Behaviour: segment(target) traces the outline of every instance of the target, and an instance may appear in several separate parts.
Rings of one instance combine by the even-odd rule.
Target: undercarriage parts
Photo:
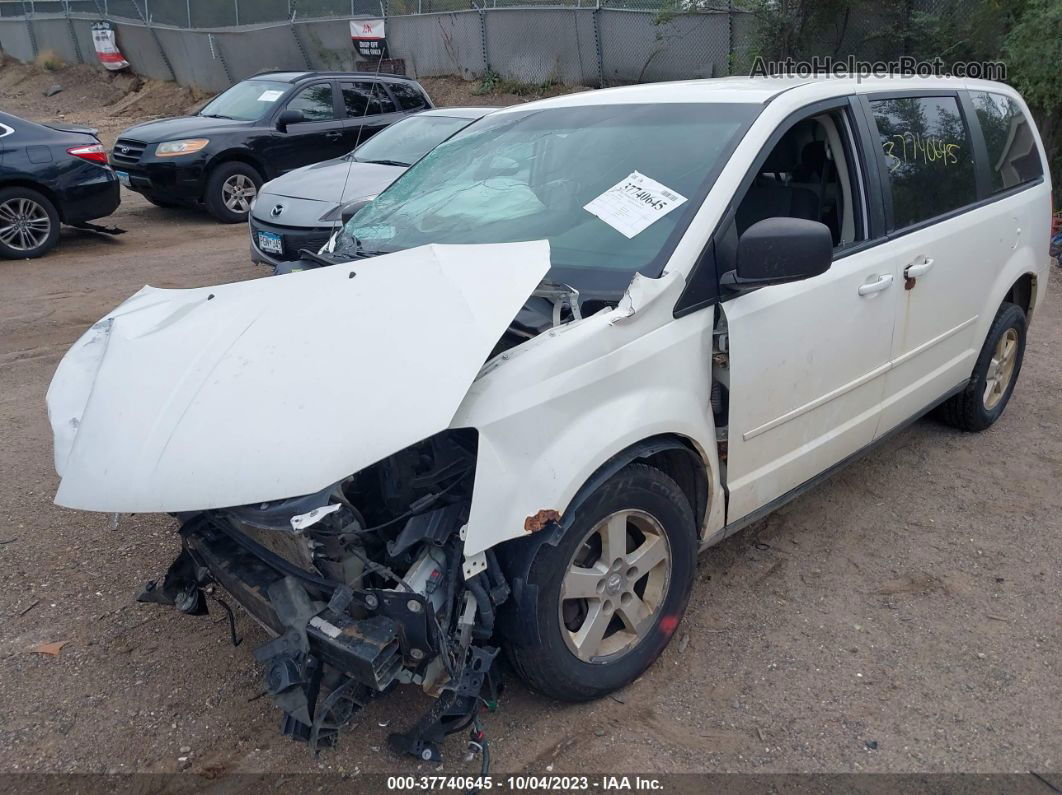
[[[159,582],[147,584],[139,600],[171,605],[189,614],[204,614],[210,599],[232,614],[219,595],[223,589],[275,637],[253,652],[262,667],[266,690],[282,713],[282,734],[308,743],[314,752],[335,746],[341,729],[363,705],[399,684],[417,685],[436,699],[431,709],[409,729],[388,738],[391,749],[433,761],[440,758],[440,743],[449,734],[470,728],[470,747],[483,747],[477,716],[484,705],[493,705],[501,686],[493,667],[498,651],[490,645],[498,607],[509,598],[509,587],[493,552],[481,556],[486,565],[474,576],[463,575],[461,530],[468,517],[477,441],[473,432],[448,431],[317,493],[288,500],[181,516],[183,550]],[[230,630],[235,643],[239,640],[230,614]]]

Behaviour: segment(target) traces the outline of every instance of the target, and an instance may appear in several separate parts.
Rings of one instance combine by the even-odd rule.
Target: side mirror
[[[288,109],[281,112],[277,120],[277,129],[284,132],[289,125],[299,123],[305,121],[303,111]]]
[[[360,209],[371,202],[371,200],[361,199],[343,206],[341,210],[341,221],[344,226]]]
[[[749,227],[738,240],[736,262],[736,270],[723,274],[720,280],[721,284],[739,290],[803,280],[826,272],[832,263],[833,249],[832,234],[827,226],[819,222],[789,217],[776,217],[762,220]]]

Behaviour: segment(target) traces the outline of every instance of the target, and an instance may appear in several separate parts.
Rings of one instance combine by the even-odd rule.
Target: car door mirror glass
[[[832,236],[828,227],[820,222],[788,217],[773,217],[754,223],[738,239],[736,269],[724,275],[722,282],[728,286],[740,289],[797,281],[819,275],[830,267],[833,254]]]
[[[288,125],[300,123],[305,121],[305,116],[301,110],[288,109],[281,112],[277,121],[278,130],[285,131]]]

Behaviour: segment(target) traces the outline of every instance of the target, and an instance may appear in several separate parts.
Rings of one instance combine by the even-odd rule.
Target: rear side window
[[[392,94],[395,98],[403,111],[414,111],[426,108],[428,104],[423,94],[412,85],[407,83],[400,83],[396,82],[389,85]]]
[[[391,113],[396,111],[394,103],[387,94],[386,90],[382,84],[370,82],[356,82],[352,84],[344,84],[342,89],[347,118],[360,118],[364,116]]]
[[[1030,123],[1015,100],[1005,95],[987,92],[971,92],[971,96],[986,143],[991,192],[996,193],[1043,177],[1043,168]]]
[[[335,118],[332,88],[330,83],[320,83],[303,88],[287,105],[287,110],[298,110],[302,112],[306,120],[311,121],[331,120]]]
[[[881,153],[888,171],[888,185],[892,195],[894,228],[903,228],[974,203],[977,199],[972,151],[969,133],[954,96],[938,97],[905,97],[870,101],[880,140]]]

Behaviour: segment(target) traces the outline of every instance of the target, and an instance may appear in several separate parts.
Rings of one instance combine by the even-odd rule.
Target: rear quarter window
[[[970,96],[975,108],[987,149],[991,192],[997,193],[1038,179],[1043,176],[1043,166],[1030,123],[1015,100],[1005,95],[989,92],[971,92]]]
[[[398,103],[401,110],[406,111],[414,111],[423,109],[429,106],[423,94],[411,84],[406,83],[392,82],[389,86],[392,94]]]
[[[969,133],[954,96],[935,97],[907,97],[870,100],[870,104],[880,140],[880,151],[888,173],[888,188],[892,194],[893,227],[899,229],[942,215],[977,201],[973,156]]]

